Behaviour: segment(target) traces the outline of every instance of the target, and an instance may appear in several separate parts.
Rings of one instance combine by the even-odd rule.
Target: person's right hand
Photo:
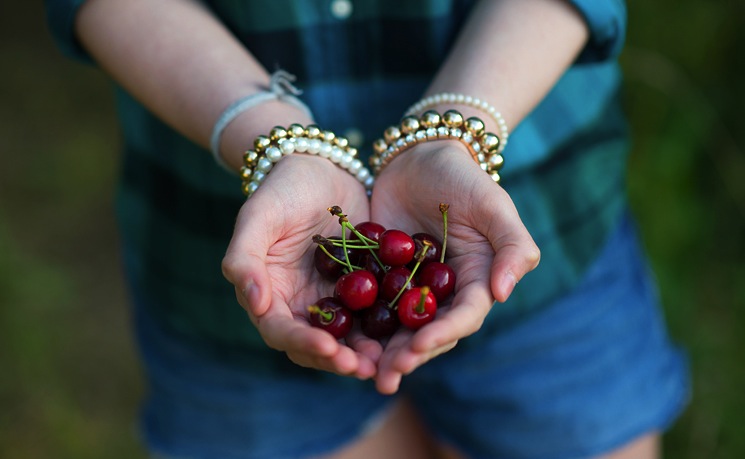
[[[364,187],[351,175],[326,159],[314,156],[296,154],[284,158],[277,164],[260,187],[242,207],[238,215],[233,236],[222,264],[224,276],[234,285],[238,301],[245,309],[264,340],[269,347],[285,352],[292,361],[299,365],[364,379],[375,375],[378,355],[382,352],[377,343],[359,337],[350,340],[354,345],[354,349],[336,340],[328,332],[309,326],[306,308],[324,296],[331,296],[333,287],[322,280],[313,267],[313,235],[320,234],[325,236],[341,234],[340,222],[325,209],[336,204],[349,213],[350,220],[356,222],[369,219],[369,204]]]

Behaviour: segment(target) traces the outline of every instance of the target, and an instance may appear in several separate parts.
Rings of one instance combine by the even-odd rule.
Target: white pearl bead
[[[281,151],[284,155],[288,155],[294,153],[295,149],[295,144],[293,140],[291,139],[284,139],[280,142],[279,146]]]
[[[344,155],[344,151],[340,148],[336,147],[337,148],[330,148],[329,151],[329,156],[328,156],[331,161],[335,163],[340,163],[340,162]]]
[[[269,172],[272,168],[272,162],[268,159],[265,157],[261,157],[258,162],[256,167],[256,171],[259,172],[265,173]]]
[[[331,156],[331,153],[333,149],[331,144],[328,142],[322,142],[320,148],[319,152],[319,156],[327,158]]]
[[[364,182],[370,175],[370,173],[368,169],[363,167],[357,172],[356,177],[357,180],[364,183]]]
[[[318,139],[311,139],[308,143],[308,148],[307,152],[311,154],[318,154],[321,149],[321,141]]]
[[[272,146],[268,148],[267,147],[265,154],[266,154],[266,158],[272,162],[272,163],[276,163],[278,161],[282,158],[282,153],[279,148]]]
[[[361,161],[358,159],[353,159],[348,168],[349,172],[352,174],[356,175],[357,173],[363,165]]]
[[[249,198],[259,187],[260,183],[254,181],[250,181],[247,187],[247,191]]]
[[[364,184],[366,188],[372,188],[372,187],[374,184],[374,177],[371,175],[365,179]]]
[[[309,146],[309,142],[307,138],[303,137],[300,137],[295,139],[295,150],[298,152],[306,152]]]
[[[255,171],[253,175],[252,174],[251,182],[253,183],[260,184],[264,181],[266,177],[266,173],[265,173],[261,171]]]

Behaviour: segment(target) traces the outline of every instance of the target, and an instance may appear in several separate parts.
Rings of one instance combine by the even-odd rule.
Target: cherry
[[[408,279],[411,275],[411,271],[405,267],[401,266],[391,268],[384,276],[380,288],[379,296],[388,301],[393,301],[399,293],[400,289],[410,289],[414,287],[413,282],[409,282]]]
[[[418,255],[424,246],[424,241],[430,241],[430,248],[425,253],[424,257],[421,262],[422,267],[423,266],[431,262],[439,260],[441,258],[442,250],[442,245],[436,237],[428,233],[419,232],[414,234],[411,236],[415,244],[415,253]],[[414,260],[408,264],[411,270],[412,269]]]
[[[308,307],[309,315],[309,322],[312,326],[320,328],[328,332],[337,339],[341,339],[347,335],[351,329],[353,324],[353,317],[351,311],[343,306],[340,301],[332,297],[325,297],[318,300],[315,304]]]
[[[342,262],[346,261],[343,248],[339,246],[334,245],[329,242],[324,242],[317,245],[314,254],[314,266],[317,272],[325,279],[335,282],[341,276],[346,265],[335,260],[326,253],[324,249],[334,257]],[[346,252],[351,256],[351,249]]]
[[[401,296],[398,303],[398,314],[401,324],[412,330],[416,330],[435,319],[437,307],[437,302],[429,287],[424,286],[410,289]]]
[[[342,275],[337,281],[335,287],[335,296],[340,299],[343,304],[350,309],[355,311],[369,307],[375,302],[378,294],[378,284],[376,278],[371,272],[364,270],[358,270]]]
[[[442,262],[434,261],[424,266],[421,271],[418,277],[418,284],[429,286],[431,290],[438,302],[444,301],[454,291],[456,275],[453,269],[448,265]]]
[[[379,242],[381,234],[387,229],[380,224],[375,222],[369,221],[365,221],[367,222],[362,222],[355,225],[355,229],[364,236],[376,242]]]
[[[390,302],[379,298],[372,306],[361,311],[360,323],[362,332],[368,337],[374,339],[379,339],[390,336],[399,328],[400,322],[396,310],[390,307]]]
[[[382,267],[371,253],[368,253],[363,255],[360,261],[360,266],[365,270],[369,271],[374,274],[379,285],[381,284],[386,273],[385,267]]]
[[[394,229],[388,229],[381,234],[380,239],[380,246],[378,252],[379,259],[386,265],[393,266],[403,266],[410,262],[413,258],[415,253],[415,245],[413,239],[406,233],[402,231]]]

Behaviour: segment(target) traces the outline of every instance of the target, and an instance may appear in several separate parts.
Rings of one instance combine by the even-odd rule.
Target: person
[[[50,28],[62,49],[71,56],[98,64],[115,80],[124,151],[117,205],[124,260],[147,382],[141,430],[151,454],[172,458],[421,457],[573,458],[578,457],[657,458],[660,435],[682,411],[688,396],[686,358],[667,338],[654,286],[628,210],[624,186],[629,133],[620,106],[622,82],[617,59],[624,42],[625,5],[612,0],[386,1],[320,0],[316,1],[138,0],[46,0]],[[308,324],[304,308],[332,290],[312,271],[313,234],[335,234],[340,228],[325,209],[338,204],[353,223],[372,220],[390,228],[437,233],[442,224],[438,203],[450,203],[448,259],[458,276],[455,297],[438,311],[436,320],[414,333],[400,330],[385,345],[356,333],[341,341]],[[431,139],[408,146],[378,172],[369,198],[364,187],[373,181],[318,154],[284,154],[244,197],[236,173],[248,164],[243,154],[276,126],[317,125],[356,145],[363,159],[371,156],[373,142],[411,107],[419,117],[425,106],[441,113],[454,108],[465,118],[476,116],[502,141],[504,163],[497,185],[462,140]]]

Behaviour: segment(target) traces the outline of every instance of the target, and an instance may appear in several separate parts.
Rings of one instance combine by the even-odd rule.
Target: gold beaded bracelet
[[[377,176],[399,154],[417,144],[435,140],[457,140],[465,144],[474,160],[498,184],[501,178],[499,172],[505,160],[499,151],[500,139],[497,135],[485,131],[485,125],[479,117],[471,117],[465,120],[461,113],[455,110],[449,110],[441,115],[437,111],[429,110],[418,117],[414,116],[405,116],[397,126],[391,126],[385,130],[383,138],[377,139],[373,145],[374,152],[370,159],[370,165]]]
[[[274,127],[267,136],[260,135],[254,140],[253,150],[246,151],[243,157],[244,164],[240,171],[240,175],[242,179],[242,190],[248,198],[257,190],[273,167],[281,158],[294,153],[303,153],[320,156],[328,159],[354,176],[359,182],[363,184],[369,193],[374,183],[374,178],[370,172],[357,157],[357,149],[349,145],[348,139],[336,135],[331,131],[325,131],[314,125],[303,126],[299,124],[293,124],[286,128],[278,126]]]

